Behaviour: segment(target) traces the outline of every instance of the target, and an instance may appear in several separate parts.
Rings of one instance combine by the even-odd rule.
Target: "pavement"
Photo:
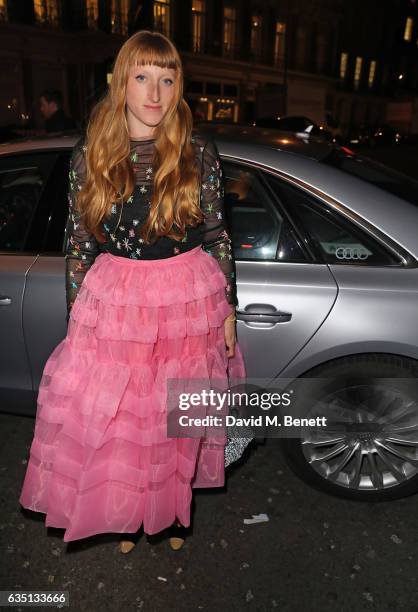
[[[64,530],[44,527],[44,514],[23,510],[18,501],[27,463],[34,425],[34,418],[0,414],[0,486],[2,492],[0,534],[2,555],[1,590],[69,590],[70,609],[78,611],[196,611],[266,611],[273,610],[294,612],[409,611],[418,610],[417,560],[418,556],[418,496],[378,504],[354,502],[329,496],[307,486],[288,469],[281,456],[277,439],[249,449],[244,461],[228,470],[227,484],[223,489],[194,490],[193,534],[180,551],[172,551],[164,534],[147,539],[143,534],[133,551],[125,556],[118,551],[119,534],[102,534],[74,542],[63,543]],[[259,513],[267,514],[268,522],[246,525],[243,520]],[[21,606],[18,610],[33,609]]]

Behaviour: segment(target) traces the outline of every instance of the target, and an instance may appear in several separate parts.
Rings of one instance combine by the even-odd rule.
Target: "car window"
[[[305,239],[311,246],[321,261],[331,264],[380,265],[399,265],[399,261],[383,246],[371,236],[363,231],[342,215],[328,207],[313,196],[277,177],[270,175],[268,181],[282,205],[288,209],[303,234]]]
[[[33,154],[24,155],[6,156],[0,158],[0,250],[13,252],[27,250],[29,237],[36,222],[39,207],[47,180],[54,162],[54,155],[41,153],[39,155]]]
[[[66,153],[65,152],[60,154],[52,171],[45,189],[45,197],[49,204],[49,212],[45,231],[40,250],[43,254],[52,253],[64,253],[64,237],[65,229],[68,213],[68,179],[70,159],[70,152]]]
[[[227,221],[231,236],[235,259],[259,260],[306,261],[306,256],[302,247],[298,242],[288,221],[280,213],[262,182],[257,171],[247,166],[229,162],[223,162],[225,197],[225,208]]]

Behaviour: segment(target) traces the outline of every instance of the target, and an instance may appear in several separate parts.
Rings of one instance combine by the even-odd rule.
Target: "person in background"
[[[48,89],[43,91],[40,97],[40,110],[45,120],[45,129],[47,133],[58,132],[76,129],[77,127],[73,119],[65,115],[62,105],[62,93],[58,90]]]

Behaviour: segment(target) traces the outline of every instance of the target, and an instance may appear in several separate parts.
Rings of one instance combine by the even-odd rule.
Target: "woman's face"
[[[130,69],[126,93],[126,113],[130,136],[135,137],[146,137],[152,135],[153,129],[161,122],[169,108],[175,95],[175,70],[167,68],[161,68],[156,65],[148,65],[144,66],[134,65]]]

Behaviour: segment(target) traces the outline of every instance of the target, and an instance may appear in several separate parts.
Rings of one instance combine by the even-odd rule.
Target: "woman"
[[[225,437],[177,438],[167,436],[167,380],[172,379],[202,379],[227,383],[230,376],[244,377],[245,369],[235,330],[236,290],[232,250],[224,219],[222,173],[216,146],[199,135],[192,136],[192,115],[183,97],[183,72],[178,52],[168,39],[157,32],[139,31],[124,43],[116,59],[112,80],[106,96],[96,105],[89,121],[86,139],[75,146],[71,160],[69,201],[70,207],[66,269],[68,333],[47,360],[40,385],[34,437],[20,501],[25,508],[46,513],[46,526],[65,528],[64,542],[108,531],[134,535],[142,524],[147,535],[172,527],[171,547],[179,548],[184,541],[184,529],[190,525],[191,487],[223,487]],[[129,552],[134,546],[133,538],[120,541],[120,552]]]

